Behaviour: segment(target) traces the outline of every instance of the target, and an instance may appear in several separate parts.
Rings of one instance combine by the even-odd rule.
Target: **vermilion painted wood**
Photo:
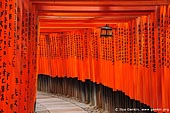
[[[40,23],[40,27],[43,28],[87,28],[100,27],[106,25],[104,24],[86,24],[88,23],[84,24],[51,24],[47,23],[49,24],[44,23]],[[109,25],[114,27],[116,25],[114,24],[109,24]]]
[[[34,107],[36,87],[36,73],[43,73],[53,76],[63,77],[65,76],[74,78],[77,77],[81,80],[89,79],[94,82],[102,84],[111,88],[114,90],[121,90],[134,99],[136,99],[154,108],[170,108],[170,88],[169,84],[170,78],[170,66],[169,62],[170,58],[170,41],[169,37],[170,27],[169,23],[170,11],[170,0],[142,0],[138,1],[134,0],[120,0],[110,1],[112,0],[100,1],[93,0],[91,1],[82,1],[74,0],[70,1],[38,0],[15,0],[11,1],[1,1],[0,4],[1,13],[0,20],[1,41],[0,45],[2,50],[0,51],[1,69],[0,83],[1,91],[0,112],[10,113],[15,112],[23,113],[26,112],[34,112]],[[114,38],[99,38],[100,29],[98,28],[108,23],[114,28]],[[37,40],[38,29],[40,33],[50,32],[50,36],[40,35]],[[39,39],[38,60],[36,55],[37,41]],[[36,69],[36,61],[38,61],[38,69]],[[36,20],[40,20],[38,26]],[[5,2],[12,5],[5,5]],[[61,33],[51,33],[52,32],[63,32]],[[65,54],[69,52],[68,56]],[[125,58],[127,61],[123,62]],[[57,56],[55,57],[55,51]]]
[[[33,4],[47,5],[51,5],[66,6],[149,6],[164,5],[169,5],[170,3],[170,1],[168,0],[138,0],[140,1],[134,0],[118,0],[120,1],[115,0],[111,0],[99,1],[95,0],[91,1],[86,0],[82,1],[75,0],[67,1],[68,0],[62,1],[64,0],[60,1],[56,1],[50,0],[51,1],[41,0],[30,0],[34,3]]]
[[[137,12],[128,11],[130,12],[122,12],[124,11],[120,12],[93,12],[95,11],[91,12],[92,11],[86,12],[82,12],[78,11],[72,12],[66,12],[68,11],[64,12],[50,11],[46,11],[47,10],[43,11],[39,11],[38,15],[41,17],[42,16],[60,16],[62,17],[67,16],[65,17],[69,16],[84,17],[88,16],[89,18],[89,16],[96,17],[104,16],[108,17],[113,16],[121,16],[123,15],[128,16],[132,16],[130,15],[135,16],[140,16],[147,15],[151,13],[151,11],[146,11],[148,12],[143,11],[139,12],[135,11]]]
[[[170,105],[167,100],[169,100],[169,87],[168,83],[169,77],[169,59],[169,54],[167,53],[169,50],[169,19],[169,6],[162,6],[156,8],[155,12],[147,16],[142,16],[132,20],[126,23],[117,23],[115,27],[119,29],[114,30],[114,38],[99,38],[100,30],[92,27],[91,29],[75,29],[71,31],[68,30],[69,25],[60,24],[65,26],[68,31],[62,32],[60,35],[61,30],[54,29],[57,33],[49,33],[49,37],[53,37],[54,41],[56,36],[58,45],[57,48],[61,47],[62,50],[57,49],[56,53],[58,53],[61,58],[57,58],[55,65],[59,66],[59,68],[56,72],[60,74],[54,74],[55,72],[50,74],[48,73],[50,68],[49,67],[45,73],[42,68],[40,73],[41,73],[53,76],[54,75],[58,75],[62,77],[64,75],[68,75],[68,77],[78,77],[78,79],[84,81],[85,79],[89,79],[97,83],[101,83],[106,86],[113,88],[113,90],[121,90],[134,99],[139,100],[144,103],[151,106],[153,108],[164,108],[166,109],[170,107]],[[82,51],[80,47],[83,47],[83,53],[87,50],[89,55],[85,58],[85,54],[80,54]],[[66,57],[67,54],[65,50],[68,50],[70,54]],[[160,29],[158,29],[158,25],[161,25]],[[45,31],[48,27],[46,28],[41,28]],[[82,23],[79,27],[84,25]],[[166,61],[164,60],[166,57]],[[163,111],[159,111],[160,113]],[[90,25],[93,26],[94,24]],[[82,57],[78,56],[81,55]]]
[[[102,19],[102,17],[100,21],[99,19],[101,18],[97,19],[99,18],[93,18],[96,20],[90,19],[85,19],[81,20],[81,18],[79,19],[80,18],[74,19],[68,19],[70,18],[66,19],[54,18],[49,19],[51,18],[41,19],[38,21],[41,23],[46,24],[50,23],[48,24],[79,24],[77,23],[84,24],[90,24],[88,23],[93,24],[104,24],[106,23],[111,24],[121,22],[126,22],[132,20],[130,19],[135,19],[135,17],[122,17],[125,19],[117,18],[112,18],[106,19],[108,18],[104,19],[106,18]]]
[[[121,6],[106,6],[108,7],[104,6],[73,6],[75,5],[71,6],[57,6],[53,5],[55,6],[38,5],[37,10],[44,11],[44,10],[49,11],[59,11],[57,12],[64,11],[70,12],[75,11],[81,11],[85,12],[92,11],[113,11],[111,12],[118,11],[151,11],[155,10],[155,6],[139,6],[141,7],[137,6],[125,6],[127,7]]]

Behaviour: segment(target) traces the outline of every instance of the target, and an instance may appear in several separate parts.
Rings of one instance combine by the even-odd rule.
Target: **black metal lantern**
[[[113,34],[112,29],[111,27],[106,24],[106,26],[102,27],[101,28],[100,37],[112,37]]]

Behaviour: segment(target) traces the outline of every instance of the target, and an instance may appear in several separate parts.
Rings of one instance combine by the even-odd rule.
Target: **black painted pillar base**
[[[75,99],[84,103],[89,104],[96,107],[97,108],[101,109],[102,113],[104,112],[113,113],[154,113],[150,111],[145,112],[141,111],[142,108],[149,109],[150,109],[150,107],[144,104],[139,101],[132,99],[124,93],[125,92],[119,91],[113,91],[113,89],[107,87],[100,84],[93,83],[92,81],[88,80],[87,80],[84,82],[81,81],[76,78],[65,78],[67,77],[61,78],[58,77],[52,78],[50,76],[44,75],[38,75],[38,90],[40,91],[47,92],[55,94],[65,95],[67,97],[75,98]],[[128,108],[135,109],[136,107],[136,112],[135,110],[129,111],[127,110],[131,110]],[[126,111],[122,111],[125,110],[126,108]]]

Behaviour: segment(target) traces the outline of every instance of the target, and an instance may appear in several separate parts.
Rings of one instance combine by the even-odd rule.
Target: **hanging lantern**
[[[113,31],[112,33],[112,28],[106,24],[106,26],[102,27],[101,28],[100,37],[112,37]]]

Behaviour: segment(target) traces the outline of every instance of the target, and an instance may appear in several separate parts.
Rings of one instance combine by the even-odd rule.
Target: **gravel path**
[[[42,92],[38,92],[37,95],[36,112],[34,113],[101,113],[100,110],[89,104],[82,103],[73,98],[69,98],[59,95],[55,95],[47,93]]]

